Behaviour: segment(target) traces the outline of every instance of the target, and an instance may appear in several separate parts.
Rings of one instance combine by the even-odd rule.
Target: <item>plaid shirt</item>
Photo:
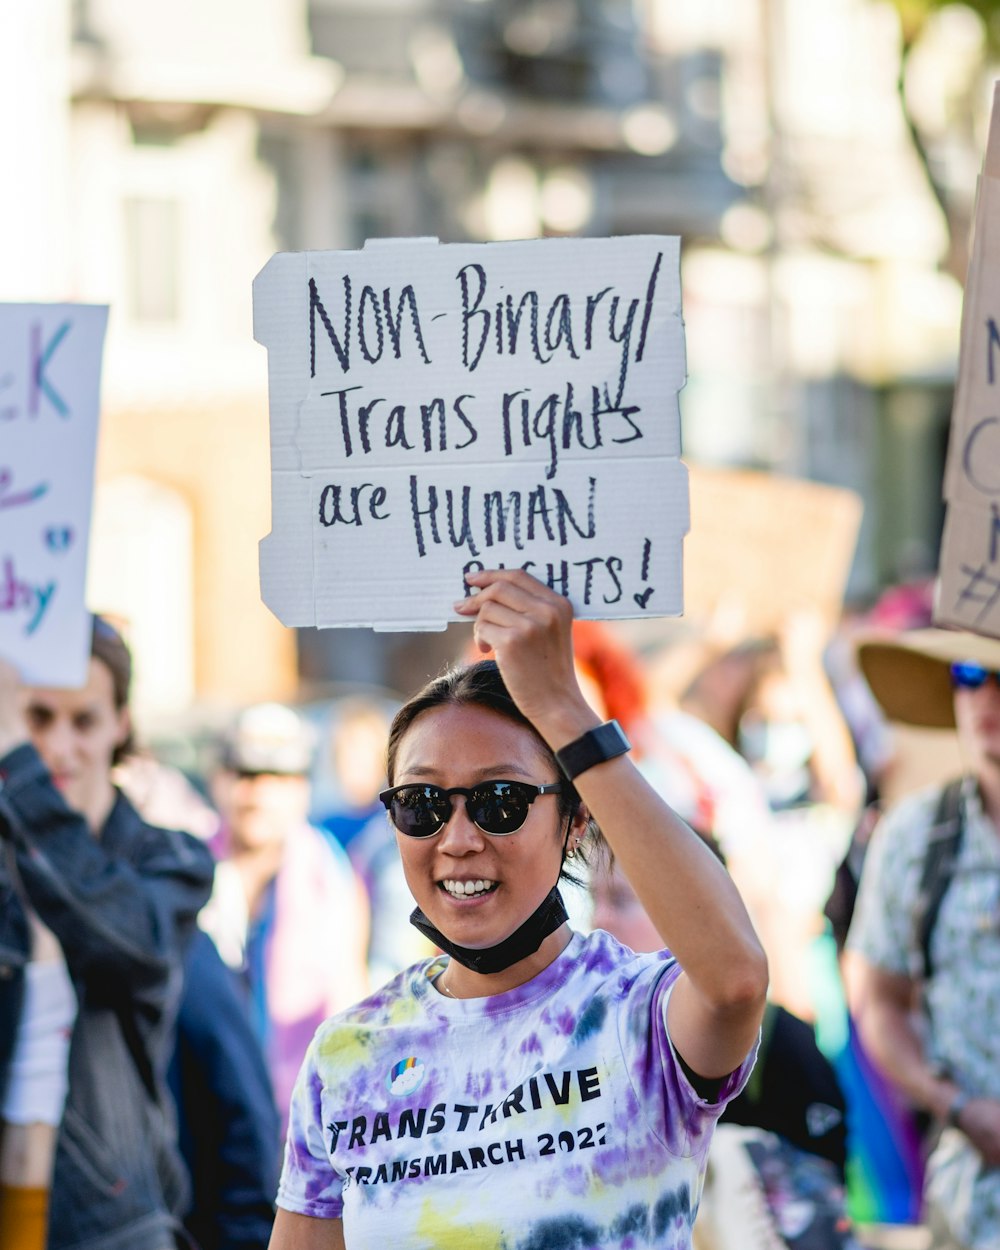
[[[1000,1099],[1000,834],[984,812],[974,785],[965,788],[965,828],[952,881],[945,895],[930,942],[932,975],[926,989],[926,1057],[972,1096]],[[875,834],[865,863],[848,945],[873,965],[892,974],[913,976],[915,936],[914,915],[929,835],[934,823],[940,792],[939,788],[906,798],[885,817]],[[973,1247],[1000,1247],[1000,1169],[985,1170],[971,1143],[957,1130],[945,1130],[929,1162],[926,1192],[951,1218],[955,1235]]]

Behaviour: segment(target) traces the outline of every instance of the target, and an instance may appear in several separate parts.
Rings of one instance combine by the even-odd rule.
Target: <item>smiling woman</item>
[[[566,915],[553,895],[567,844],[575,850],[587,827],[579,802],[562,795],[555,762],[530,730],[481,704],[454,702],[423,710],[403,736],[397,735],[398,751],[390,751],[390,777],[412,782],[425,777],[437,785],[405,786],[402,797],[418,798],[435,790],[447,801],[446,821],[430,834],[409,835],[407,823],[396,814],[398,799],[389,803],[407,881],[420,910],[414,921],[431,940],[451,955],[453,964],[439,986],[458,995],[464,968],[477,973],[489,971],[498,977],[490,992],[507,989],[508,947],[497,955],[496,947],[514,942],[514,953],[525,959],[535,954],[547,925],[551,931],[565,923]],[[474,671],[482,690],[492,676],[495,687],[502,688],[495,665],[489,662]],[[444,788],[459,780],[473,784],[465,803],[456,803]],[[559,796],[554,804],[528,800],[545,795]],[[453,751],[456,740],[465,746],[460,758]],[[512,984],[528,970],[517,967]]]
[[[582,1250],[620,1250],[639,1243],[688,1250],[714,1122],[750,1075],[766,990],[766,962],[738,895],[718,861],[644,782],[627,757],[628,743],[615,724],[601,726],[579,689],[574,671],[569,603],[521,570],[469,573],[473,595],[455,608],[474,621],[476,643],[497,656],[433,681],[399,711],[390,733],[385,802],[417,909],[411,918],[444,953],[412,967],[367,1000],[321,1025],[307,1054],[293,1100],[272,1250],[503,1246],[567,1245]],[[570,929],[557,885],[572,859],[597,837],[597,822],[673,950],[638,955],[599,930],[585,939]]]

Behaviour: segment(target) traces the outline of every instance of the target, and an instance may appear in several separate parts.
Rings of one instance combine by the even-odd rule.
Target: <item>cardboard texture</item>
[[[984,168],[978,184],[973,244],[964,298],[959,361],[943,493],[947,504],[934,614],[936,622],[1000,638],[1000,390],[1000,82],[995,89]]]
[[[570,598],[582,618],[678,615],[682,612],[682,543],[688,528],[687,473],[680,457],[679,391],[685,380],[684,332],[680,304],[678,239],[639,236],[607,239],[556,239],[494,244],[440,244],[436,239],[376,240],[357,251],[277,254],[254,281],[254,335],[268,349],[273,530],[260,544],[261,598],[286,626],[368,626],[391,630],[442,629],[453,619],[468,568],[523,566]]]
[[[90,646],[90,619],[84,599],[98,421],[102,354],[108,307],[62,304],[0,305],[0,602],[0,655],[16,665],[25,681],[44,686],[77,687],[85,683]]]
[[[755,471],[690,466],[691,531],[686,541],[684,591],[686,617],[706,623],[724,612],[731,627],[746,637],[776,633],[796,609],[819,611],[832,630],[839,619],[864,508],[860,496],[846,489]]]

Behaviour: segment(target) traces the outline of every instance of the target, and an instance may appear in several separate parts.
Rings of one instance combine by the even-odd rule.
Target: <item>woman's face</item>
[[[954,690],[954,704],[955,718],[960,740],[976,766],[987,760],[994,766],[1000,764],[1000,690],[996,681],[990,678],[979,688]]]
[[[396,834],[408,886],[424,914],[452,942],[478,950],[506,939],[532,914],[555,885],[561,866],[565,821],[559,817],[558,794],[537,797],[530,806],[525,824],[513,834],[497,837],[484,833],[468,818],[462,796],[454,796],[452,817],[436,835],[422,840]],[[522,781],[537,785],[560,780],[532,732],[487,708],[467,705],[443,705],[421,713],[400,740],[392,784],[431,783],[447,788],[500,779]],[[464,893],[465,882],[486,882],[488,890],[470,896]]]
[[[114,752],[127,738],[129,727],[128,711],[115,707],[112,673],[103,662],[92,657],[89,662],[87,684],[79,689],[27,688],[23,694],[23,707],[31,740],[69,806],[88,815],[101,806],[110,788],[110,773]]]

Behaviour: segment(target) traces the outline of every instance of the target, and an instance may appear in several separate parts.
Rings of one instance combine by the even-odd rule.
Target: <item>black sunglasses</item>
[[[432,784],[407,784],[388,789],[380,793],[379,798],[389,812],[392,822],[399,832],[409,837],[425,838],[437,835],[453,814],[452,795],[463,795],[468,818],[482,831],[493,836],[504,836],[515,833],[526,821],[530,806],[537,797],[561,792],[563,787],[560,782],[537,785],[512,780],[493,780],[470,787],[445,788]]]
[[[953,688],[974,690],[983,687],[991,677],[1000,688],[1000,674],[996,670],[992,670],[972,661],[951,663],[950,668],[950,675]]]

